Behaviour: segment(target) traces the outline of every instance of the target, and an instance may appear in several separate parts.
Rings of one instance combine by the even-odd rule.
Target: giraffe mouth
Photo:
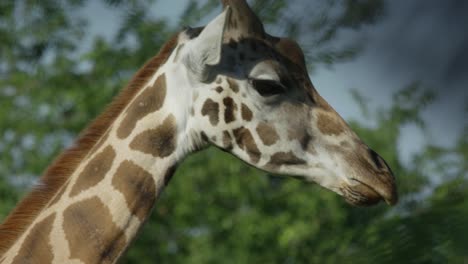
[[[352,186],[346,186],[341,189],[346,202],[356,206],[369,206],[377,204],[381,201],[385,201],[389,205],[395,205],[397,202],[397,197],[393,185],[388,188],[375,188],[357,179],[352,179],[359,184]]]

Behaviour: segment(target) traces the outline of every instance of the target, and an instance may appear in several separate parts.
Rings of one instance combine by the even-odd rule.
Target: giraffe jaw
[[[361,181],[356,179],[351,180],[356,183],[356,185],[350,186],[346,186],[341,189],[342,194],[346,201],[351,204],[357,206],[369,206],[377,204],[381,201],[385,201],[389,205],[393,206],[397,203],[398,199],[395,186],[378,186],[375,188]]]

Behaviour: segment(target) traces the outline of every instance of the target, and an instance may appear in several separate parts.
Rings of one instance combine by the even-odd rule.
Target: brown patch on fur
[[[239,128],[235,129],[234,128],[233,132],[236,142],[241,149],[245,150],[250,157],[252,162],[256,163],[259,161],[261,154],[249,129],[242,127]]]
[[[344,132],[344,127],[345,127],[342,121],[337,117],[322,113],[318,113],[317,120],[317,125],[321,133],[322,133],[326,135],[338,135]]]
[[[164,100],[166,96],[166,81],[165,74],[161,74],[156,80],[152,86],[144,90],[132,103],[129,107],[124,118],[117,131],[117,136],[122,139],[128,137],[135,127],[138,121],[147,115],[154,112],[158,110],[163,106]]]
[[[306,161],[297,157],[293,152],[289,151],[290,152],[278,152],[272,155],[267,165],[275,166],[288,165],[299,165],[304,164],[307,162]]]
[[[232,142],[232,138],[228,131],[224,131],[223,134],[223,148],[227,150],[231,150],[233,147]]]
[[[288,129],[288,139],[291,140],[297,140],[301,146],[303,150],[309,151],[311,153],[315,153],[315,151],[311,145],[312,137],[312,136],[308,134],[308,133],[304,127],[300,127],[299,129],[294,129],[292,128]]]
[[[152,175],[131,161],[125,160],[120,165],[112,180],[112,184],[118,191],[122,193],[125,198],[128,207],[133,215],[137,216],[140,221],[144,221],[152,208],[156,199],[156,186]]]
[[[215,126],[216,125],[218,124],[219,120],[219,104],[210,99],[207,99],[203,105],[201,112],[203,116],[208,116],[211,124]]]
[[[227,81],[230,88],[232,90],[236,93],[240,92],[239,91],[239,87],[237,83],[233,79],[229,78],[227,78]]]
[[[277,142],[279,139],[279,137],[274,127],[264,122],[260,122],[257,127],[256,130],[259,136],[262,141],[266,146],[270,146]]]
[[[224,107],[225,105],[224,119],[226,124],[230,123],[234,121],[235,121],[235,117],[237,110],[237,105],[231,97],[227,97],[223,99]]]
[[[134,138],[130,144],[130,148],[148,154],[150,154],[155,157],[166,157],[173,153],[175,150],[177,142],[176,135],[177,130],[175,117],[171,114],[165,119],[161,125],[154,129],[147,130],[141,133]]]
[[[85,263],[113,263],[122,252],[126,245],[126,240],[124,231],[119,228],[114,224],[110,211],[98,197],[94,197],[76,203],[68,207],[63,213],[63,229],[67,240],[71,249],[71,253],[70,257],[73,259],[78,259]]]
[[[216,92],[221,93],[223,92],[223,88],[221,86],[217,86],[219,87],[216,87]]]
[[[53,253],[52,248],[49,243],[50,237],[49,237],[52,230],[53,224],[56,214],[54,213],[44,219],[33,227],[25,239],[18,253],[14,259],[12,263],[16,263],[20,264],[27,263],[52,263],[53,257]]]
[[[346,141],[342,141],[341,143],[340,141],[340,146],[344,148],[350,148],[351,146],[351,144],[350,143]]]
[[[243,120],[247,121],[251,121],[253,116],[253,114],[249,107],[246,105],[242,103],[241,108],[241,113]]]
[[[105,149],[98,154],[90,161],[88,163],[78,177],[77,180],[70,193],[70,196],[74,196],[80,193],[81,191],[86,190],[98,184],[105,176],[111,167],[116,154],[114,150],[111,146],[107,146]]]
[[[123,89],[120,93],[99,117],[94,120],[84,131],[77,140],[74,145],[60,155],[48,168],[40,179],[41,184],[37,185],[19,204],[10,214],[0,227],[0,256],[5,253],[30,224],[40,211],[43,209],[73,172],[84,157],[89,153],[92,148],[127,105],[147,82],[160,66],[166,62],[177,43],[178,37],[177,33],[161,48],[159,53],[145,64],[134,76],[125,89]]]

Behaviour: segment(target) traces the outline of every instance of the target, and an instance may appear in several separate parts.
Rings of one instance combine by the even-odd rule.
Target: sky
[[[468,1],[448,0],[444,1],[434,0],[421,0],[403,1],[387,1],[385,16],[375,24],[363,27],[358,31],[343,32],[341,38],[343,42],[352,39],[365,39],[365,50],[356,58],[348,62],[335,64],[332,68],[324,67],[320,68],[310,77],[319,92],[345,119],[356,119],[360,121],[367,121],[362,116],[358,106],[351,96],[350,89],[356,89],[367,98],[371,109],[378,107],[390,107],[392,94],[413,82],[418,81],[425,87],[436,90],[438,96],[436,101],[427,107],[423,114],[429,133],[424,135],[415,125],[405,126],[398,146],[404,163],[411,162],[411,155],[421,149],[427,143],[449,146],[454,144],[468,122],[465,107],[468,103],[468,32],[465,25],[468,25]],[[91,33],[111,37],[118,17],[97,1],[91,1],[85,10],[91,20]],[[167,18],[174,24],[188,1],[184,0],[158,0],[152,9],[155,16]],[[213,17],[208,17],[201,22],[208,22]]]
[[[468,23],[468,1],[413,0],[412,1],[387,1],[387,13],[380,23],[366,28],[360,32],[351,35],[356,38],[365,38],[368,42],[364,51],[358,58],[349,62],[336,65],[333,69],[322,69],[313,77],[317,87],[334,87],[323,89],[322,94],[345,118],[359,118],[359,110],[348,93],[337,93],[340,91],[355,88],[367,97],[374,106],[388,106],[393,93],[414,81],[420,81],[426,87],[436,90],[438,99],[424,111],[424,118],[428,125],[430,133],[425,141],[422,134],[415,126],[405,127],[399,146],[406,161],[412,152],[419,150],[423,144],[429,142],[447,146],[455,144],[455,139],[460,136],[464,124],[468,123],[464,105],[468,105],[468,32],[465,27]]]

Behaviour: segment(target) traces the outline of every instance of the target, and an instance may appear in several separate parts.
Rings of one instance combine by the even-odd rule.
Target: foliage
[[[420,113],[435,96],[414,83],[397,93],[389,109],[366,110],[369,117],[377,126],[370,127],[358,122],[350,122],[354,129],[369,145],[385,157],[397,176],[402,200],[398,207],[391,209],[383,205],[371,208],[352,208],[336,195],[313,185],[261,172],[214,148],[195,154],[185,161],[158,202],[150,220],[122,262],[131,263],[224,263],[347,263],[352,259],[354,263],[462,263],[467,261],[467,207],[468,134],[463,135],[455,148],[448,148],[429,145],[415,156],[411,165],[401,163],[397,147],[402,125],[411,123],[425,129]],[[89,29],[83,9],[88,2],[84,0],[54,1],[23,1],[0,1],[0,153],[0,219],[4,218],[21,195],[59,152],[72,141],[83,127],[96,116],[142,64],[155,54],[164,41],[176,30],[168,21],[151,15],[149,11],[154,1],[131,1],[109,0],[103,1],[115,12],[125,11],[116,33],[111,39],[87,36]],[[335,63],[356,56],[361,44],[352,43],[339,48],[335,45],[341,31],[376,22],[385,11],[384,1],[359,1],[343,0],[321,1],[313,11],[295,8],[304,5],[304,1],[256,0],[252,4],[272,32],[297,37],[306,51],[311,68]],[[216,9],[217,0],[189,1],[178,23],[192,25]],[[355,94],[361,106],[366,109],[362,96]],[[435,177],[441,178],[441,185],[432,183]]]

